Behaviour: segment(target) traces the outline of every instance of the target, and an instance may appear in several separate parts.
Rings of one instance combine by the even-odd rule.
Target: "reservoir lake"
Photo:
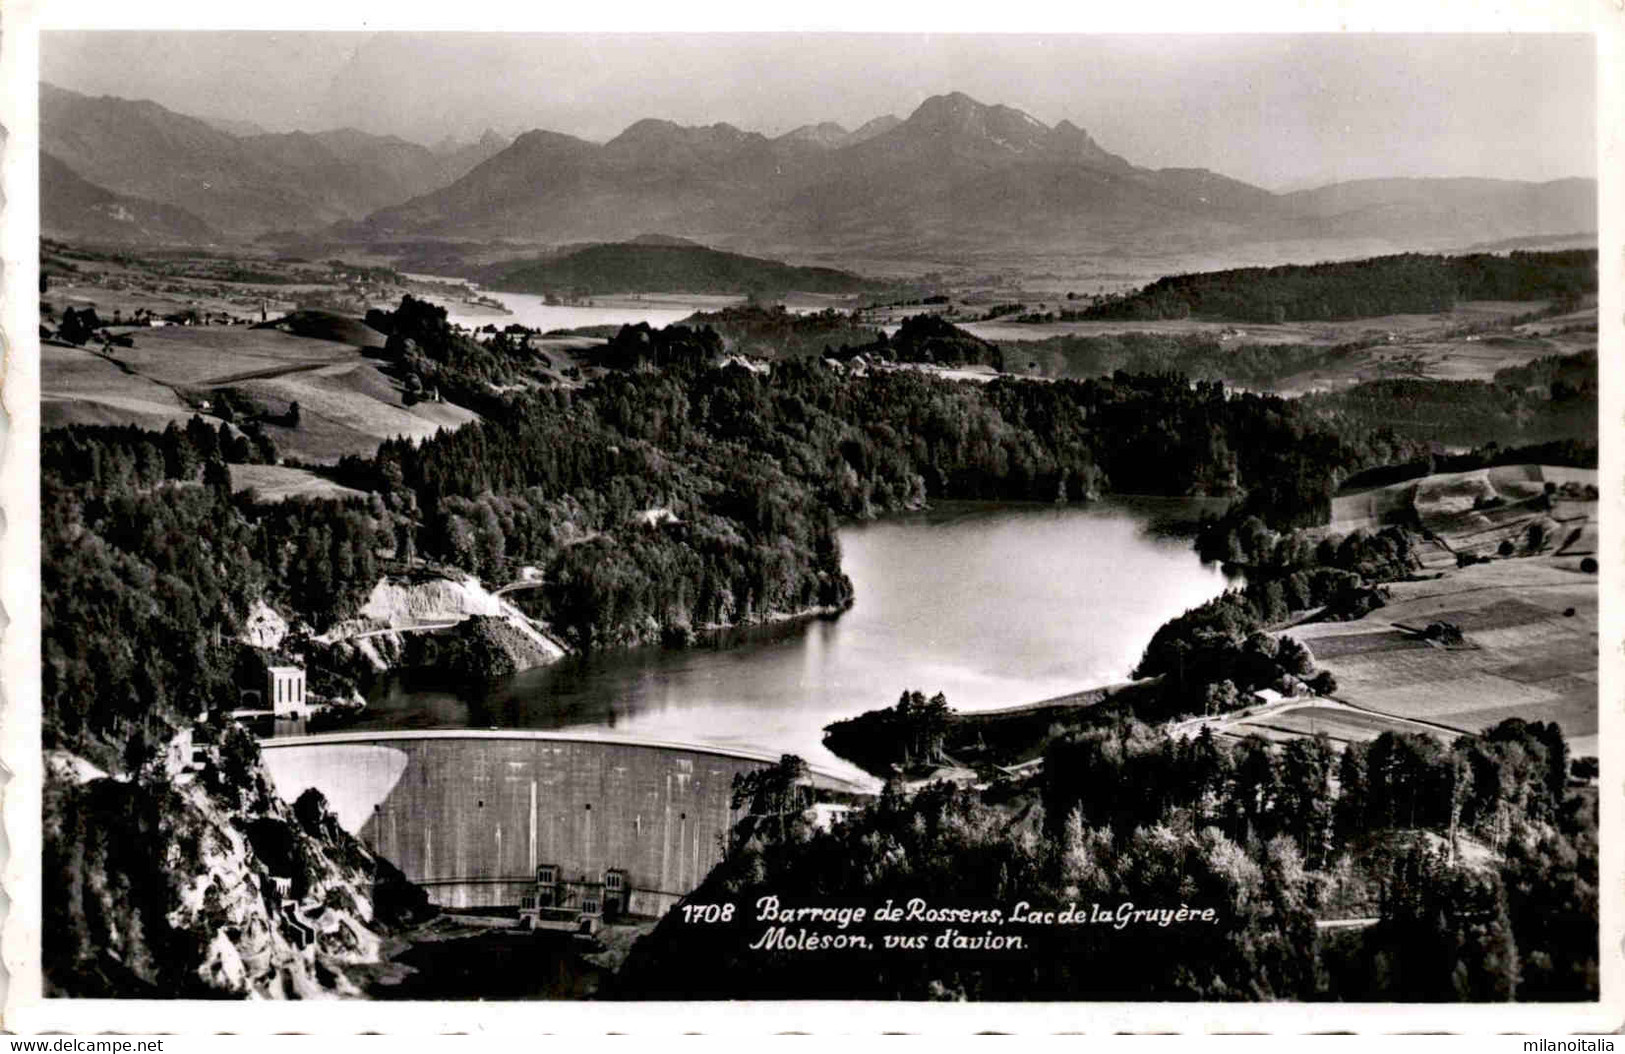
[[[491,323],[501,328],[511,324],[518,324],[542,332],[591,326],[633,324],[644,322],[657,329],[676,323],[699,311],[713,311],[741,301],[740,297],[672,294],[625,295],[596,298],[591,305],[549,305],[543,296],[523,293],[481,291],[483,295],[501,302],[509,311],[506,315],[453,301],[445,303],[449,322],[476,329]]]
[[[1221,593],[1228,583],[1220,568],[1201,564],[1188,537],[1163,534],[1156,524],[1196,516],[1199,504],[1179,499],[1129,498],[1066,506],[941,502],[931,509],[841,528],[842,564],[855,586],[855,605],[837,618],[801,620],[730,631],[685,650],[642,648],[569,658],[474,691],[418,671],[397,672],[375,689],[359,728],[472,728],[602,729],[639,737],[794,754],[831,773],[868,780],[821,745],[825,724],[895,703],[902,691],[944,692],[952,708],[965,711],[1016,706],[1127,679],[1153,633],[1164,621]]]

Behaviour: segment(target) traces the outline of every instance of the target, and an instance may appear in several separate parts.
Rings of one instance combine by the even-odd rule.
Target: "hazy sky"
[[[643,116],[701,125],[721,121],[773,135],[804,123],[833,119],[851,129],[885,112],[905,117],[927,96],[958,89],[986,103],[1004,102],[1051,124],[1067,118],[1137,165],[1206,167],[1271,189],[1372,176],[1486,176],[1535,180],[1595,174],[1596,71],[1592,40],[1582,34],[1145,36],[747,34],[743,35],[52,32],[41,35],[41,78],[75,91],[149,99],[186,114],[249,120],[273,131],[351,126],[420,141],[542,128],[604,141]]]

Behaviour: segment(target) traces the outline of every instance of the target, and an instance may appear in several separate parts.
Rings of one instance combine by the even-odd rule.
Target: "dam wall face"
[[[438,906],[461,908],[512,906],[535,887],[538,868],[552,865],[559,883],[586,886],[602,883],[611,870],[624,874],[623,911],[658,916],[697,886],[720,859],[727,835],[740,814],[730,808],[733,777],[770,766],[768,759],[682,747],[531,734],[469,733],[349,733],[263,741],[263,755],[281,796],[292,802],[307,786],[320,789],[342,824],[424,889]]]

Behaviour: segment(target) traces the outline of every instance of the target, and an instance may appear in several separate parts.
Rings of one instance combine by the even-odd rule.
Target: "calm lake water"
[[[833,721],[894,703],[903,690],[942,691],[956,710],[990,709],[1027,703],[1127,678],[1154,630],[1167,619],[1220,593],[1227,583],[1220,569],[1201,565],[1187,538],[1160,536],[1151,526],[1160,519],[1191,515],[1189,504],[1169,499],[1130,499],[1092,505],[1054,506],[942,503],[931,511],[842,528],[843,564],[856,589],[856,605],[837,619],[803,621],[731,634],[728,646],[701,646],[678,652],[649,648],[572,659],[510,678],[481,695],[409,674],[398,675],[373,696],[363,728],[481,727],[598,728],[663,739],[795,753],[840,775],[859,772],[822,747],[822,728]]]
[[[500,327],[516,323],[543,332],[589,326],[646,323],[657,329],[678,322],[700,310],[715,310],[741,298],[658,296],[642,299],[627,297],[605,298],[591,306],[570,306],[548,305],[542,296],[522,293],[482,291],[482,295],[498,300],[509,310],[509,315],[497,315],[453,302],[447,304],[448,321],[475,329],[492,323]]]

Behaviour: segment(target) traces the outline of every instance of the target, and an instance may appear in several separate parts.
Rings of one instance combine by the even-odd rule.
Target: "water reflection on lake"
[[[895,702],[903,690],[943,691],[957,710],[986,709],[1030,702],[1126,678],[1155,629],[1168,618],[1217,594],[1227,583],[1220,569],[1201,565],[1186,538],[1165,536],[1151,526],[1160,519],[1191,514],[1189,505],[1166,499],[1135,499],[1090,505],[1052,506],[943,503],[931,511],[842,528],[843,563],[857,590],[855,607],[837,619],[802,621],[732,633],[725,643],[676,651],[653,648],[602,654],[525,672],[476,695],[418,673],[399,674],[375,693],[362,727],[415,728],[449,727],[604,728],[647,737],[794,753],[841,773],[855,771],[822,748],[822,728],[832,721]]]

